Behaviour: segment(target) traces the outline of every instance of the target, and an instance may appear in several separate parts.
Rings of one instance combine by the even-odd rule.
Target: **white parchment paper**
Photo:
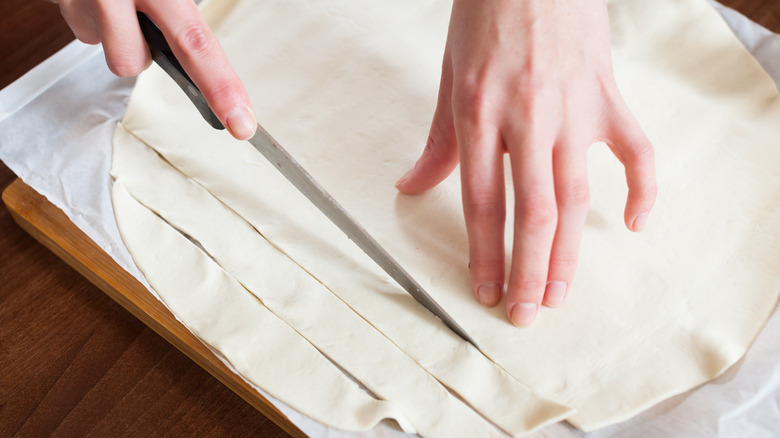
[[[65,212],[72,221],[125,269],[148,287],[121,241],[115,222],[110,196],[110,178],[111,140],[116,124],[123,116],[135,80],[117,78],[106,68],[101,49],[74,42],[0,93],[0,159],[28,184]],[[563,423],[551,426],[531,436],[560,437],[620,437],[631,436],[654,437],[682,436],[689,437],[780,437],[780,317],[775,313],[744,358],[721,377],[701,387],[670,399],[626,422],[586,434]],[[748,20],[737,12],[713,3],[743,42],[775,80],[780,85],[780,37]],[[373,430],[362,434],[347,433],[327,428],[299,414],[258,389],[308,435],[319,437],[378,437],[407,436],[391,426],[382,424]]]

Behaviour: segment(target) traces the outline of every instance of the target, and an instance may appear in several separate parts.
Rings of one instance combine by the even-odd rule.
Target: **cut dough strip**
[[[275,397],[318,421],[342,429],[356,431],[368,430],[385,418],[395,419],[406,431],[414,431],[397,406],[390,402],[375,399],[348,378],[296,332],[265,308],[261,303],[183,236],[134,199],[120,180],[113,183],[112,198],[120,232],[136,263],[168,308],[177,315],[195,335],[220,353],[243,376]]]
[[[660,194],[648,228],[640,234],[627,233],[620,221],[625,192],[623,168],[603,146],[591,148],[588,159],[592,197],[577,274],[565,304],[554,310],[543,309],[533,327],[520,330],[508,325],[501,309],[486,310],[477,304],[469,289],[466,242],[456,175],[421,197],[398,196],[392,184],[417,158],[434,109],[449,1],[389,0],[355,1],[270,0],[261,4],[247,1],[209,3],[204,10],[254,100],[260,121],[477,340],[486,352],[512,376],[544,397],[578,408],[570,420],[588,431],[626,418],[670,396],[690,389],[716,376],[742,356],[774,308],[780,287],[780,163],[780,106],[773,83],[703,0],[617,0],[609,2],[615,73],[622,93],[655,146]],[[462,345],[428,319],[427,313],[397,287],[251,148],[207,127],[180,91],[158,71],[150,70],[139,79],[124,122],[126,128],[241,216],[426,369],[477,407],[481,395],[470,379],[453,377],[484,363],[462,359]],[[515,407],[507,402],[503,416]]]
[[[413,426],[424,436],[488,436],[495,431],[452,395],[436,380],[314,278],[308,275],[284,254],[272,246],[245,221],[214,198],[204,189],[178,172],[144,144],[121,127],[117,129],[112,174],[127,187],[137,199],[182,231],[197,240],[218,263],[276,314],[378,396],[398,403]],[[568,409],[539,397],[480,355],[468,359],[469,348],[460,348],[451,360],[457,371],[449,374],[470,386],[463,396],[468,403],[509,434],[516,436],[563,418],[570,413]],[[427,330],[441,330],[440,323]]]

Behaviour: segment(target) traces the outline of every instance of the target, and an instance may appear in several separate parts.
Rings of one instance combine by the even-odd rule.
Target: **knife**
[[[315,181],[303,167],[263,128],[258,124],[256,135],[248,140],[264,157],[277,167],[283,175],[344,233],[415,299],[442,321],[455,333],[478,349],[478,344],[403,268],[357,221],[350,216],[342,206]],[[190,99],[207,122],[216,129],[225,128],[210,108],[203,95],[181,66],[161,32],[157,27],[144,13],[138,12],[139,25],[151,52],[152,58],[174,80]]]

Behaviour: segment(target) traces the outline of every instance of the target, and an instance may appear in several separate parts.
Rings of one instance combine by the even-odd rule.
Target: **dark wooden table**
[[[285,433],[114,302],[19,228],[5,208],[0,208],[0,436],[138,436],[161,435],[194,436],[249,436],[284,437]],[[57,6],[42,0],[1,0],[0,5],[0,88],[4,87],[72,40],[73,36],[59,15]],[[780,0],[722,0],[770,29],[780,33]],[[15,179],[15,175],[0,162],[0,192]]]
[[[243,436],[288,437],[283,431],[138,320],[19,228],[4,207],[0,207],[0,437],[82,436]],[[0,88],[4,87],[72,40],[73,36],[60,16],[57,5],[41,0],[0,0]],[[17,177],[0,162],[0,192]]]

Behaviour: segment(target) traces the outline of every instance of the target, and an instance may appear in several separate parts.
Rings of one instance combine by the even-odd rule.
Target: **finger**
[[[451,112],[437,108],[426,144],[422,154],[414,166],[399,179],[395,186],[400,192],[408,194],[418,194],[436,186],[450,175],[459,162],[459,158]]]
[[[543,302],[546,306],[554,307],[560,305],[564,300],[569,286],[575,274],[581,238],[587,213],[589,201],[589,194],[586,163],[584,153],[580,150],[567,145],[560,145],[553,150],[553,165],[556,201],[558,212],[558,220],[552,246]]]
[[[61,14],[77,39],[86,44],[100,44],[100,38],[96,23],[92,13],[88,13],[76,7],[72,1],[60,1],[58,4]]]
[[[654,151],[653,147],[636,120],[626,106],[622,104],[614,117],[609,135],[612,141],[607,141],[610,147],[618,158],[624,164],[628,188],[628,194],[624,217],[625,224],[632,231],[638,232],[644,228],[649,214],[655,202],[657,191],[655,174]]]
[[[114,1],[110,2],[98,2],[94,14],[96,23],[104,49],[107,64],[110,70],[119,77],[128,77],[138,75],[150,65],[151,61],[149,50],[144,40],[136,19],[136,12],[134,3],[127,1]]]
[[[504,225],[506,212],[503,165],[503,147],[496,129],[489,124],[481,120],[475,108],[458,109],[456,104],[454,119],[461,164],[462,197],[469,244],[469,264],[472,288],[479,302],[488,307],[496,306],[502,298],[505,272]]]
[[[144,10],[160,28],[171,46],[174,53],[184,68],[203,94],[215,114],[236,139],[246,139],[254,135],[257,123],[249,98],[240,80],[230,64],[227,57],[216,38],[201,16],[194,3],[188,0],[175,0],[160,2],[150,0],[144,3]]]
[[[450,175],[458,163],[459,159],[455,130],[453,120],[451,96],[452,92],[452,77],[449,51],[445,49],[445,52],[437,104],[426,145],[421,156],[412,169],[403,175],[396,184],[396,188],[403,193],[412,194],[420,193],[434,187]]]
[[[506,307],[509,319],[514,325],[527,326],[534,321],[544,294],[553,239],[557,223],[557,211],[553,175],[551,145],[554,139],[536,136],[531,133],[523,138],[508,139],[519,147],[510,146],[512,167],[515,196],[515,213],[514,238],[511,267],[508,286]]]

